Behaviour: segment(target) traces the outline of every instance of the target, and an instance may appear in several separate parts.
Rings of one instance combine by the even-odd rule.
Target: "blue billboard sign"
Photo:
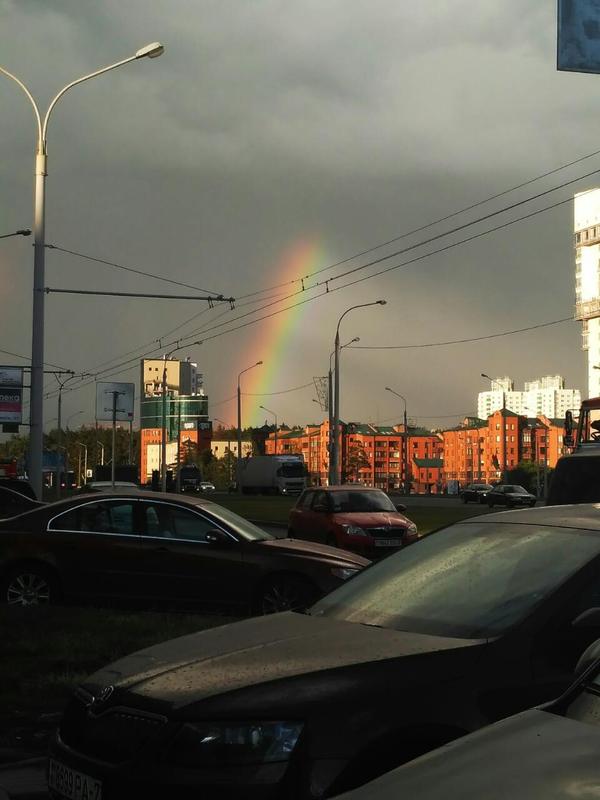
[[[558,0],[557,51],[557,69],[561,70],[591,73],[600,73],[600,0]]]

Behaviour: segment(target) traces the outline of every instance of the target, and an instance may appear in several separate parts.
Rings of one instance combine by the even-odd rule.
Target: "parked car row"
[[[140,651],[98,671],[76,687],[50,750],[49,785],[57,795],[71,797],[68,786],[85,786],[87,794],[108,800],[133,796],[315,799],[350,792],[350,797],[574,797],[573,786],[587,786],[586,778],[595,775],[596,666],[584,672],[595,652],[584,654],[600,633],[600,514],[595,506],[524,509],[471,518],[417,540],[360,571],[307,609],[267,615],[198,633]],[[499,721],[540,703],[547,703],[566,691],[577,668],[580,682],[556,703],[503,722]],[[584,784],[569,781],[570,774],[584,779]]]
[[[507,484],[501,485],[479,484],[475,483],[469,485],[461,491],[460,496],[462,500],[465,504],[469,502],[478,502],[481,504],[486,504],[491,508],[496,505],[503,505],[509,508],[521,507],[526,506],[532,507],[536,504],[537,498],[523,487],[519,485]]]

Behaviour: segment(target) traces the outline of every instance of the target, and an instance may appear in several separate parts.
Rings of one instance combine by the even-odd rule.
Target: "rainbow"
[[[242,348],[239,361],[240,370],[257,360],[262,360],[264,364],[248,372],[243,378],[242,391],[246,396],[243,402],[243,425],[257,425],[264,421],[265,413],[258,408],[263,403],[268,406],[268,393],[289,387],[277,384],[277,379],[282,365],[289,355],[288,349],[291,340],[298,329],[305,308],[311,308],[310,303],[272,317],[257,324],[254,334],[248,337],[246,345]],[[299,290],[303,286],[298,280],[317,269],[325,263],[326,254],[323,248],[318,242],[304,238],[288,246],[271,273],[267,283],[275,285],[284,284],[277,291],[284,292],[284,296]],[[293,304],[294,299],[290,299],[279,306],[273,306],[273,310]]]

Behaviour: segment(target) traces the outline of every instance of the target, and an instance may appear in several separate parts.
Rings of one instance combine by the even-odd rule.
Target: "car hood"
[[[417,797],[421,800],[449,800],[454,797],[463,800],[507,800],[565,800],[569,798],[584,800],[598,798],[598,752],[600,748],[600,728],[535,709],[510,718],[455,741],[383,776],[364,787],[340,796],[338,800],[395,800],[400,797]]]
[[[369,528],[374,527],[407,527],[413,523],[402,514],[398,512],[393,512],[354,512],[344,513],[338,512],[333,515],[335,521],[339,524],[346,524]]]
[[[410,659],[454,650],[473,651],[486,642],[438,637],[390,630],[325,618],[287,612],[280,614],[255,618],[207,630],[166,642],[128,656],[93,674],[83,685],[95,695],[100,687],[114,686],[116,698],[130,693],[147,698],[149,702],[166,704],[176,710],[213,696],[285,679],[392,659]],[[432,679],[411,662],[411,668],[406,670],[409,682],[415,684]]]
[[[257,546],[285,554],[304,556],[314,556],[321,560],[325,560],[335,565],[359,569],[368,566],[371,562],[367,559],[357,554],[339,548],[318,543],[289,538],[262,540],[255,542]]]

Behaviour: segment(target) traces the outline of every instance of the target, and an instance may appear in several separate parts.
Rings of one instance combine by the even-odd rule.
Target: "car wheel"
[[[531,501],[530,501],[529,505],[530,507],[534,507],[536,505],[536,501],[535,499]]]
[[[493,502],[488,500],[487,502],[488,506],[491,509],[492,508],[494,504]]]
[[[287,534],[288,538],[297,538],[296,532],[295,531],[292,527],[288,527]]]
[[[330,533],[330,534],[327,535],[326,540],[326,545],[334,547],[339,547],[339,546],[336,539],[334,535]]]
[[[59,597],[59,586],[55,575],[49,570],[41,565],[31,564],[24,564],[10,570],[2,581],[1,597],[3,602],[9,605],[16,606],[48,605],[56,603]]]
[[[289,575],[282,575],[268,579],[262,587],[258,605],[258,612],[264,615],[286,611],[303,611],[311,605],[318,599],[319,593],[316,587],[309,581],[299,576]]]
[[[467,504],[468,501],[466,497],[463,495],[461,499],[464,504]]]

